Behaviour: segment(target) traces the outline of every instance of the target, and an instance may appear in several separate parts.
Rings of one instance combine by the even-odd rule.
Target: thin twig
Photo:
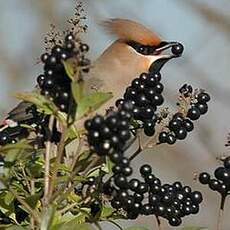
[[[81,150],[84,142],[83,138],[80,137],[79,139],[79,143],[77,148],[75,152],[74,151],[74,156],[71,167],[71,171],[73,172],[75,168],[76,164],[78,161],[81,155],[80,152],[81,154]],[[76,173],[73,173],[70,175],[74,174]]]
[[[62,193],[62,195],[61,199],[57,202],[61,202],[60,200],[61,200],[63,196],[65,196],[73,190],[73,188],[76,186],[73,182],[68,188],[66,191],[61,190],[56,192],[57,193],[54,193],[53,197],[52,195],[51,202],[52,202],[57,198],[60,193]],[[88,171],[96,165],[101,158],[97,156],[96,156],[86,168],[82,173],[83,176],[87,174]],[[72,174],[70,175],[69,179],[66,184],[68,184],[72,181],[74,176],[75,176],[78,171],[79,170],[74,170]]]
[[[223,221],[224,211],[224,207],[225,203],[226,195],[222,195],[221,198],[220,206],[217,222],[217,230],[221,230],[222,228]]]
[[[138,139],[138,149],[133,153],[129,159],[131,162],[143,149],[143,147],[141,145],[141,140],[140,135],[139,133],[137,137]]]
[[[161,222],[158,216],[155,215],[157,222],[157,224],[158,230],[162,230],[161,223]]]
[[[136,140],[138,135],[134,136],[124,147],[123,149],[122,147],[122,152],[124,152],[132,146]]]
[[[123,228],[118,224],[114,221],[112,220],[106,220],[106,221],[111,223],[117,227],[121,230],[123,230]]]
[[[89,164],[85,169],[84,172],[83,170],[81,175],[86,175],[89,170],[93,168],[93,167],[97,165],[98,161],[102,158],[96,155],[95,157]]]
[[[45,165],[44,182],[44,195],[43,199],[45,208],[48,204],[49,200],[49,185],[50,169],[50,165],[51,147],[51,140],[50,140],[52,136],[52,132],[54,121],[54,116],[50,116],[49,120],[48,133],[48,141],[46,143],[45,161]]]
[[[24,177],[26,184],[27,187],[29,192],[31,193],[31,187],[27,178],[27,176],[23,167],[21,167],[23,177]]]
[[[61,162],[63,155],[65,147],[65,143],[67,128],[65,125],[63,125],[62,130],[61,140],[60,141],[58,147],[57,153],[56,160],[54,164],[54,167],[52,175],[50,182],[49,195],[49,199],[51,199],[56,181],[58,170],[58,168]]]
[[[65,213],[71,209],[75,207],[76,208],[80,210],[79,206],[78,208],[79,204],[80,203],[73,203],[69,205],[68,205],[64,208],[59,211],[61,215]]]
[[[34,195],[35,193],[35,183],[34,179],[31,179],[30,188],[31,186],[31,195]],[[31,229],[35,229],[35,221],[33,217],[34,216],[31,216],[30,221]]]
[[[95,226],[99,229],[97,230],[103,230],[99,223],[98,222],[94,222]]]
[[[75,185],[75,184],[72,183],[72,185],[68,187],[68,185],[71,183],[74,177],[77,173],[77,169],[74,169],[75,165],[78,160],[80,156],[81,149],[83,144],[83,139],[80,139],[79,142],[77,149],[75,153],[77,157],[75,157],[73,163],[71,167],[71,171],[72,171],[66,183],[66,187],[64,188],[69,187],[68,188],[64,193],[64,189],[60,190],[61,191],[56,191],[56,193],[54,193],[50,200],[52,203],[55,200],[60,193],[63,193],[63,196],[65,193],[65,195],[72,191]]]

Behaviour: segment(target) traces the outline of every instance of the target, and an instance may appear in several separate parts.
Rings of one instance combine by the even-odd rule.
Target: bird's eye
[[[148,47],[143,45],[142,45],[137,49],[137,53],[138,52],[144,55],[148,55],[149,53]]]
[[[139,43],[133,41],[129,41],[128,43],[127,41],[127,44],[137,51],[139,53],[143,55],[152,55],[155,49],[155,47],[153,46],[143,45]]]

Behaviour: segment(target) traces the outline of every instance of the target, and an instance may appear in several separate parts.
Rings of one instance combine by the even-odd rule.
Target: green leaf
[[[14,195],[10,192],[7,192],[4,197],[4,201],[6,205],[10,205],[14,199]]]
[[[84,82],[82,81],[78,82],[74,81],[72,81],[71,86],[72,94],[74,99],[77,104],[78,104],[78,102],[82,99],[83,95]]]
[[[70,60],[66,60],[68,61],[63,61],[64,66],[67,76],[72,80],[74,80],[74,73],[75,75],[74,67],[74,63]]]
[[[79,213],[73,217],[75,218],[71,220],[68,222],[72,222],[72,221],[78,224],[83,224],[85,222],[87,215],[84,213]]]
[[[144,227],[140,227],[142,226],[138,227],[134,226],[136,227],[129,227],[122,230],[148,230],[148,228]]]
[[[101,166],[97,166],[88,171],[87,176],[88,177],[98,177],[101,171]]]
[[[184,227],[179,230],[203,230],[208,229],[206,227],[202,227],[192,226],[186,226],[188,227]]]
[[[84,151],[80,153],[79,162],[82,161],[83,161],[89,158],[90,155],[91,157],[91,153],[92,154],[90,150],[84,150]]]
[[[114,211],[114,209],[110,207],[107,207],[103,206],[101,214],[101,218],[106,218],[111,216]]]
[[[68,200],[74,202],[79,203],[82,199],[82,197],[73,192],[71,192],[68,196]]]
[[[109,158],[110,157],[106,157],[106,162],[105,163],[101,168],[102,171],[108,174],[112,172],[112,168],[114,164],[113,163]]]
[[[39,92],[21,92],[23,93],[18,93],[16,94],[16,98],[21,99],[21,100],[33,103],[37,107],[38,111],[49,115],[54,114],[56,114],[58,110],[54,103],[48,99],[44,96],[39,94]]]
[[[86,115],[90,112],[92,112],[99,108],[99,107],[110,99],[112,98],[112,93],[96,92],[95,92],[91,94],[82,98],[78,103],[77,115],[77,119],[79,119]]]
[[[27,124],[20,124],[20,128],[21,127],[25,128],[29,130],[33,130],[35,129],[31,126]]]
[[[55,208],[52,206],[50,206],[44,213],[42,216],[41,226],[41,230],[48,230],[52,224],[53,218],[54,220]]]
[[[90,209],[86,208],[82,208],[80,212],[74,215],[72,213],[68,212],[61,216],[60,214],[56,212],[54,219],[53,224],[49,230],[59,230],[72,229],[74,228],[70,228],[75,226],[75,229],[79,229],[77,228],[80,224],[84,224],[86,220],[86,216],[87,218],[89,215]]]
[[[36,206],[38,202],[41,197],[41,192],[27,197],[26,197],[25,201],[26,201],[29,206],[30,204],[30,207],[34,209]]]
[[[7,153],[13,150],[19,150],[17,151],[21,150],[19,151],[23,150],[24,151],[33,150],[33,146],[29,144],[29,142],[27,140],[23,139],[14,144],[8,144],[4,146],[0,147],[1,154],[2,153]]]
[[[68,128],[68,138],[73,139],[74,139],[79,137],[79,135],[78,131],[75,125],[74,124],[69,127]],[[57,116],[59,120],[63,123],[67,123],[67,115],[65,113],[58,111]]]
[[[2,188],[2,192],[0,194],[0,210],[4,213],[8,212],[9,211],[11,213],[15,212],[14,211],[14,206],[13,202],[12,202],[8,204],[5,203],[5,195],[6,195],[8,191],[7,190],[3,190]]]
[[[71,95],[71,97],[69,101],[69,105],[67,119],[67,123],[68,127],[69,127],[74,124],[76,116],[77,109],[77,105],[75,101]]]

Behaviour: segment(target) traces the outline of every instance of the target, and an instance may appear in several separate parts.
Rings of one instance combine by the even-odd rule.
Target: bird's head
[[[173,58],[179,57],[183,52],[183,46],[178,42],[171,42],[163,41],[157,34],[140,24],[136,22],[130,20],[124,19],[112,19],[105,22],[104,25],[109,32],[117,36],[119,41],[120,42],[127,45],[128,49],[131,49],[133,53],[134,51],[138,56],[142,55],[144,59],[149,61],[149,67],[151,71],[159,71],[165,63],[169,60]]]

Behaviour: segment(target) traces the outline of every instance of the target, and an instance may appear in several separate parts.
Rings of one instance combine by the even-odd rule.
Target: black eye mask
[[[139,53],[143,55],[153,55],[154,51],[157,48],[154,46],[144,45],[134,41],[128,41],[127,44],[137,51]]]
[[[128,41],[127,44],[137,51],[139,53],[143,55],[153,55],[155,50],[158,48],[160,48],[168,44],[167,43],[167,42],[162,41],[159,45],[155,46],[148,45],[144,45],[140,43],[133,41]]]

